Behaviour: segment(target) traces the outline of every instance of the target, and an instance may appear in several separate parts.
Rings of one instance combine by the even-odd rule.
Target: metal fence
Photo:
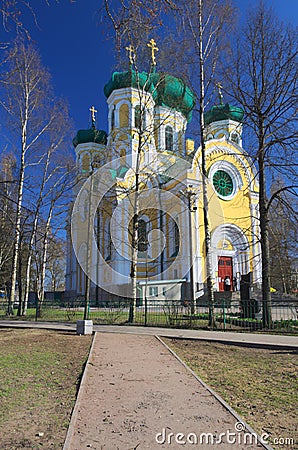
[[[214,306],[214,312],[216,324],[216,329],[232,331],[249,331],[272,332],[292,334],[298,333],[298,298],[290,298],[288,299],[274,299],[270,305],[263,305],[255,300],[245,301],[217,301]],[[183,304],[179,301],[163,301],[151,299],[138,304],[134,319],[134,325],[197,329],[209,329],[209,306],[198,301],[196,305]],[[48,300],[44,301],[40,308],[36,309],[36,305],[30,304],[27,311],[26,316],[17,316],[17,305],[13,305],[13,315],[8,315],[8,302],[0,302],[0,319],[6,319],[43,321],[76,322],[84,317],[84,301],[79,299],[71,302]],[[94,324],[104,324],[123,325],[128,324],[129,310],[129,300],[110,301],[101,301],[101,307],[90,306],[88,318],[93,320]],[[263,309],[270,313],[270,326],[264,326],[263,319]]]

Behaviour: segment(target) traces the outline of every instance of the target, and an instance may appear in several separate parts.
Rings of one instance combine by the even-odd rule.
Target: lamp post
[[[194,279],[193,256],[193,241],[192,218],[192,213],[193,213],[197,210],[196,201],[196,194],[193,189],[191,184],[188,189],[187,192],[188,203],[189,217],[189,235],[190,257],[190,282],[191,304],[191,314],[196,314],[195,293]]]
[[[187,200],[188,211],[189,235],[189,270],[190,292],[190,296],[191,314],[195,314],[196,312],[195,292],[194,279],[193,256],[193,241],[192,218],[192,213],[197,212],[196,199],[196,192],[193,187],[193,185],[189,185],[186,190],[180,192]]]
[[[92,268],[92,240],[90,239],[92,234],[92,229],[93,225],[91,222],[91,216],[90,212],[94,209],[92,207],[93,185],[93,178],[94,168],[98,167],[97,163],[92,161],[91,165],[90,178],[89,206],[88,222],[87,229],[87,250],[86,255],[87,267],[90,272]],[[86,273],[85,294],[84,316],[84,320],[88,320],[90,311],[90,292],[91,282],[90,278]],[[98,228],[98,222],[97,225]],[[98,296],[98,290],[97,293]],[[98,235],[97,238],[98,240]]]
[[[83,320],[78,320],[77,322],[76,331],[78,335],[92,334],[93,330],[93,324],[92,320],[89,320],[90,306],[90,292],[91,280],[87,273],[86,275],[85,282],[85,294],[84,315]],[[92,245],[90,242],[91,232],[91,213],[92,209],[91,204],[92,200],[93,178],[92,176],[93,172],[93,163],[91,166],[90,177],[89,206],[87,225],[87,239],[86,258],[86,262],[87,272],[91,270],[92,258]]]
[[[90,212],[92,208],[91,209],[92,193],[92,185],[93,165],[91,165],[92,168],[90,174],[90,181],[89,204],[88,218],[87,231],[87,237],[86,260],[86,264],[88,271],[90,271],[92,262],[91,247],[90,240],[91,232],[90,227],[91,229],[91,214]],[[85,295],[84,316],[84,320],[88,320],[89,318],[90,306],[90,292],[91,282],[90,278],[87,273],[86,275],[85,282]],[[91,260],[91,265],[90,263]]]
[[[96,263],[96,286],[95,299],[95,303],[96,307],[99,307],[99,266],[99,255],[98,255],[100,247],[100,212],[98,208],[96,214],[97,218],[96,229],[97,252]]]

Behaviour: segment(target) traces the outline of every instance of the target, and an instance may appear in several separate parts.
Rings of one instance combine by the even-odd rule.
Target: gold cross
[[[134,61],[134,57],[135,57],[134,53],[134,49],[132,45],[130,43],[129,47],[126,47],[126,50],[130,53],[128,54],[129,60],[131,65],[133,65]]]
[[[146,45],[151,48],[151,53],[152,63],[155,67],[156,63],[155,56],[155,51],[159,51],[158,46],[157,48],[156,43],[154,39],[151,39],[149,43]]]
[[[89,107],[89,112],[90,110],[91,114],[92,125],[95,125],[96,118],[95,117],[95,113],[97,113],[97,111],[93,105],[90,109]]]
[[[217,84],[216,82],[217,89],[218,87],[218,91],[220,102],[221,105],[223,102],[223,95],[221,90],[223,86],[222,86],[220,82],[218,82]]]

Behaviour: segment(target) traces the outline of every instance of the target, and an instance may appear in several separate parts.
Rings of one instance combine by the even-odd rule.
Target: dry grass
[[[243,347],[238,346],[187,340],[167,339],[166,342],[198,375],[204,381],[220,395],[259,433],[265,432],[269,434],[273,448],[297,449],[298,447],[288,441],[286,445],[273,445],[273,439],[279,439],[279,443],[286,439],[297,440],[298,384],[297,380],[298,368],[298,359],[297,352],[282,350],[273,350]]]
[[[18,330],[2,329],[0,334],[0,434],[1,450],[40,449],[62,449],[83,368],[90,348],[91,336],[78,337],[73,333],[64,333],[42,330]]]

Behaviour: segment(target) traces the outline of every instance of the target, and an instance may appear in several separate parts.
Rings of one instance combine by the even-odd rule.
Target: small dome
[[[208,125],[214,122],[215,122],[228,119],[233,120],[237,122],[242,122],[244,114],[244,112],[241,108],[233,106],[228,103],[224,104],[218,105],[216,105],[212,107],[210,111],[209,111],[204,114],[205,124],[206,125]]]
[[[75,148],[78,144],[86,143],[95,143],[105,145],[107,144],[107,133],[103,130],[97,130],[96,128],[92,127],[92,128],[84,130],[79,130],[73,140],[73,144]]]
[[[110,80],[104,87],[104,92],[107,98],[109,97],[114,90],[131,87],[144,89],[149,92],[154,96],[154,87],[152,84],[150,79],[148,79],[148,74],[145,72],[136,73],[133,69],[125,72],[114,72]]]
[[[192,116],[192,110],[195,104],[195,97],[193,93],[186,85],[182,80],[171,75],[155,73],[151,75],[151,79],[154,85],[157,92],[157,97],[156,101],[158,105],[172,108],[180,112],[185,116],[188,121],[190,121]]]

